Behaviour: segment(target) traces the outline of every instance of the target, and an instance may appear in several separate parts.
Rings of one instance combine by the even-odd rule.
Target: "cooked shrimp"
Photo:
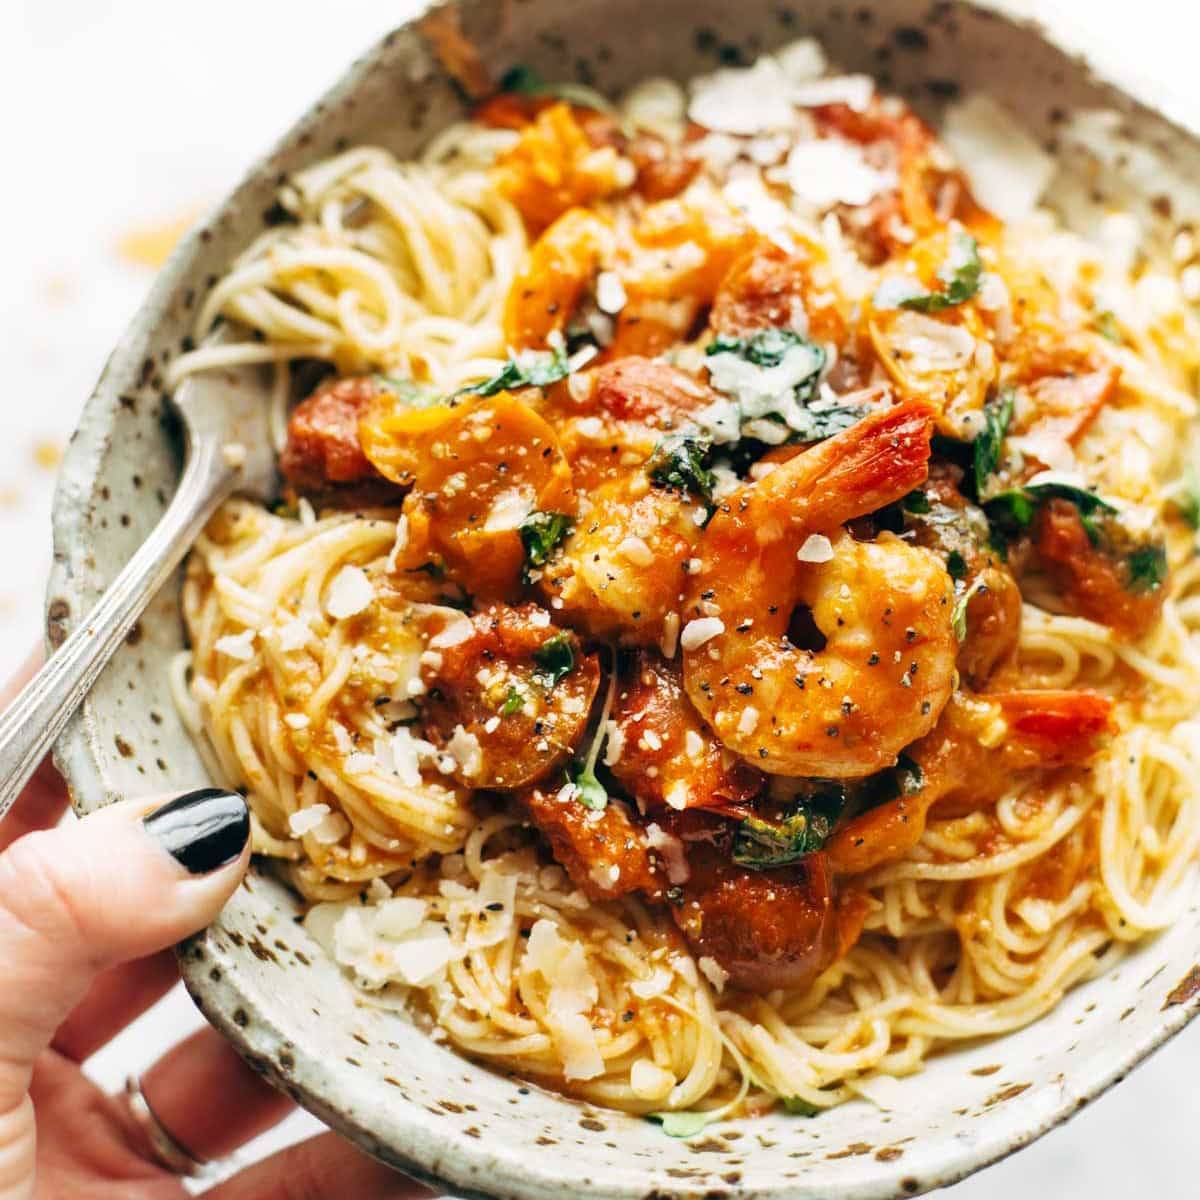
[[[558,102],[539,112],[533,122],[522,130],[519,140],[498,157],[494,171],[498,189],[516,206],[532,229],[542,229],[575,205],[580,207],[631,185],[636,171],[612,146],[595,146],[569,106]]]
[[[828,287],[817,287],[813,282],[814,256],[808,253],[787,252],[771,243],[750,250],[735,262],[721,283],[714,301],[709,325],[717,333],[738,336],[769,328],[792,329],[824,342],[842,342],[846,332],[845,324],[833,301],[835,293]]]
[[[549,597],[562,620],[596,637],[614,637],[629,645],[660,645],[665,639],[668,619],[677,623],[678,601],[685,587],[687,564],[694,555],[702,533],[695,515],[705,516],[707,510],[675,492],[652,486],[644,471],[611,480],[591,490],[590,505],[562,545],[560,553],[544,568],[538,586]]]
[[[529,785],[563,764],[583,737],[601,674],[596,656],[584,654],[574,633],[552,627],[548,613],[529,604],[514,608],[497,604],[458,618],[430,640],[430,648],[422,658],[422,679],[427,691],[422,706],[425,735],[435,746],[447,748],[454,763],[453,775],[471,787],[511,789]]]
[[[609,754],[611,773],[645,811],[668,806],[675,810],[698,807],[720,809],[743,804],[759,793],[765,784],[762,774],[723,748],[700,718],[683,689],[679,668],[653,652],[641,651],[629,657],[620,674],[609,742],[618,752]]]
[[[894,763],[900,749],[931,730],[952,691],[957,643],[952,627],[952,585],[939,556],[883,533],[877,542],[858,542],[837,529],[842,523],[899,499],[926,478],[931,422],[924,406],[905,404],[872,414],[851,428],[787,462],[724,501],[701,540],[699,570],[689,578],[683,635],[685,687],[693,703],[726,746],[764,769],[784,775],[848,777],[868,775]],[[806,650],[787,640],[794,606],[807,606],[825,646]]]
[[[1087,691],[1015,691],[973,697],[955,692],[933,731],[906,751],[920,771],[918,788],[863,813],[838,830],[824,847],[838,873],[858,873],[903,856],[921,840],[929,810],[935,806],[949,815],[988,806],[1012,784],[1014,773],[1083,764],[1093,757],[1112,728],[1112,702],[1107,697]]]
[[[505,303],[504,326],[506,341],[515,348],[544,346],[550,334],[566,327],[604,258],[611,253],[613,234],[607,222],[586,209],[572,208],[556,220],[531,247],[526,265],[513,281]]]
[[[518,585],[525,554],[518,527],[531,510],[573,514],[575,501],[569,467],[551,427],[528,406],[504,392],[488,398],[477,397],[459,404],[416,408],[374,409],[360,424],[366,457],[390,480],[413,485],[402,510],[408,537],[396,550],[395,563],[400,570],[447,570],[474,595],[489,598],[508,595]]]
[[[686,335],[705,306],[711,304],[720,284],[735,260],[758,240],[758,236],[720,191],[701,179],[678,197],[647,206],[633,230],[635,240],[619,270],[628,300],[619,314],[615,339],[608,352],[613,357],[660,354]]]

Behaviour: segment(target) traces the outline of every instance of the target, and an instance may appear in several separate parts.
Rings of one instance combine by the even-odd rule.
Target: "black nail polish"
[[[167,802],[143,819],[144,828],[190,873],[198,876],[213,871],[237,858],[249,837],[249,812],[245,801],[239,794],[216,788],[204,788],[183,794]]]

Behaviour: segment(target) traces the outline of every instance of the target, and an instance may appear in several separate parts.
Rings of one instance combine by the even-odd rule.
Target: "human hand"
[[[170,945],[211,922],[237,885],[248,863],[248,814],[242,797],[217,789],[117,803],[77,821],[57,823],[67,804],[66,788],[49,762],[43,764],[0,828],[0,1200],[184,1200],[187,1194],[178,1175],[166,1168],[126,1098],[106,1095],[83,1075],[80,1065],[166,992],[178,978]],[[141,1077],[142,1089],[158,1126],[197,1159],[220,1159],[282,1119],[291,1103],[250,1070],[216,1031],[206,1027],[169,1051]],[[427,1190],[371,1160],[331,1132],[291,1147],[206,1191],[209,1200],[379,1200],[427,1196]]]

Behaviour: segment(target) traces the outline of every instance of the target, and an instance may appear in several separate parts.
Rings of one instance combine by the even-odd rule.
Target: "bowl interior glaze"
[[[900,1083],[892,1112],[859,1101],[812,1120],[783,1116],[725,1123],[689,1141],[670,1139],[651,1123],[560,1098],[463,1060],[400,1017],[364,1006],[299,925],[293,895],[266,875],[254,872],[213,927],[182,948],[184,978],[202,1010],[256,1066],[309,1109],[377,1156],[466,1193],[518,1197],[782,1197],[860,1200],[918,1194],[989,1163],[1064,1120],[1190,1019],[1200,990],[1200,917],[1193,906],[1173,929],[1139,949],[1107,976],[1072,992],[1052,1014],[1016,1035],[936,1058],[923,1073]],[[1085,225],[1110,198],[1137,209],[1164,240],[1200,208],[1200,149],[1190,134],[1095,76],[1070,43],[984,7],[916,0],[863,3],[693,0],[466,0],[462,24],[497,73],[516,62],[531,63],[548,78],[575,77],[615,92],[650,74],[688,75],[749,57],[806,33],[819,37],[835,63],[871,73],[930,115],[961,91],[984,89],[1014,110],[1064,164],[1058,193],[1073,225]],[[55,560],[47,604],[47,636],[53,645],[73,628],[158,519],[178,478],[178,444],[162,398],[164,367],[179,351],[204,292],[260,229],[281,176],[355,142],[376,141],[405,156],[463,111],[463,101],[412,24],[385,37],[312,109],[173,257],[117,349],[83,414],[62,472],[54,513]],[[201,784],[206,776],[168,695],[167,663],[184,644],[175,583],[160,594],[60,741],[57,754],[81,813],[122,796]],[[1099,107],[1118,111],[1112,159],[1100,173],[1086,155],[1069,152],[1060,134],[1071,112]],[[1146,147],[1172,164],[1170,171],[1144,169]]]

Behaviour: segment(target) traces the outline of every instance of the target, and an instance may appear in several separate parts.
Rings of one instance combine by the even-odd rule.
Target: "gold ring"
[[[135,1121],[147,1138],[157,1162],[168,1171],[180,1177],[194,1178],[204,1173],[209,1164],[184,1147],[164,1126],[149,1104],[138,1078],[131,1075],[126,1079],[125,1094],[128,1107]]]

